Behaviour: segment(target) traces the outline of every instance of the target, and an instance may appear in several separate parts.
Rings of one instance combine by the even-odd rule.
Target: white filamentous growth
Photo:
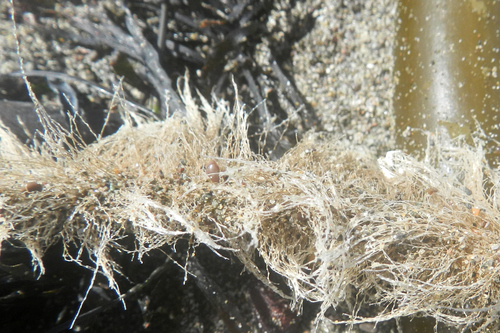
[[[214,250],[231,250],[252,273],[274,290],[280,292],[255,265],[255,250],[270,269],[284,277],[291,291],[292,301],[298,303],[305,299],[322,303],[318,321],[324,320],[324,311],[345,301],[353,306],[349,323],[373,322],[422,313],[452,325],[496,325],[498,297],[484,297],[479,295],[497,295],[500,289],[496,280],[500,269],[498,247],[500,233],[498,187],[500,183],[500,172],[487,166],[479,141],[474,148],[458,142],[436,144],[431,150],[433,165],[419,161],[400,152],[393,152],[378,162],[373,156],[342,144],[331,137],[309,136],[277,161],[270,161],[252,153],[247,135],[247,116],[238,103],[232,111],[224,101],[216,101],[213,107],[201,97],[201,107],[196,104],[185,84],[182,98],[186,111],[186,117],[173,116],[160,123],[143,121],[135,127],[125,125],[115,134],[88,146],[71,149],[67,137],[43,112],[39,114],[45,127],[44,144],[37,150],[23,147],[4,126],[0,126],[0,241],[12,238],[24,243],[31,252],[35,268],[43,273],[42,253],[59,237],[82,247],[74,259],[65,251],[66,259],[80,263],[80,256],[84,249],[94,256],[95,269],[107,277],[112,288],[119,293],[113,276],[118,268],[108,250],[119,249],[119,240],[127,230],[135,234],[137,257],[166,244],[173,244],[182,237],[190,237]],[[207,175],[207,161],[212,160],[224,163],[224,182],[213,182]],[[365,318],[357,315],[359,308],[380,303],[376,316]],[[41,191],[25,191],[28,181],[42,181]],[[64,215],[60,225],[54,217],[55,212]]]

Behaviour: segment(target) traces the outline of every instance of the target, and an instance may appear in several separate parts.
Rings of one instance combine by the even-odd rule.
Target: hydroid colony
[[[344,318],[346,323],[377,321],[418,313],[430,316],[451,325],[479,329],[498,326],[498,276],[500,251],[498,197],[499,171],[488,167],[479,140],[476,147],[463,146],[460,142],[441,142],[436,136],[422,163],[396,150],[379,161],[359,148],[346,146],[331,136],[312,134],[276,162],[251,152],[248,136],[246,114],[238,103],[231,110],[226,101],[195,101],[186,85],[181,96],[187,112],[185,117],[173,116],[162,122],[130,121],[115,134],[87,146],[76,147],[78,132],[66,133],[38,109],[45,130],[43,143],[31,149],[19,143],[5,127],[1,132],[0,179],[0,240],[16,240],[24,243],[32,254],[34,269],[43,274],[42,253],[59,238],[68,246],[75,244],[81,249],[75,257],[65,250],[66,259],[79,263],[86,250],[95,264],[92,269],[108,277],[110,286],[120,293],[113,277],[120,270],[110,252],[120,250],[119,239],[132,232],[136,240],[135,256],[140,259],[147,252],[166,244],[173,245],[181,238],[193,238],[193,246],[204,244],[216,252],[223,250],[233,252],[251,273],[277,291],[265,272],[258,269],[254,259],[259,255],[267,266],[286,280],[290,290],[287,296],[297,307],[304,300],[322,303],[318,321],[324,320],[324,311],[345,301],[352,312]],[[357,316],[359,309],[369,304],[381,305],[379,314],[369,318]]]

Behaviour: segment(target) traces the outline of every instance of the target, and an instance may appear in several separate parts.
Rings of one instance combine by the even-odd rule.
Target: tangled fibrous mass
[[[233,110],[226,101],[194,101],[186,84],[181,97],[187,113],[185,117],[175,115],[162,122],[129,121],[115,134],[89,145],[75,144],[78,133],[65,132],[39,108],[38,113],[45,127],[44,142],[29,148],[23,145],[3,126],[1,135],[0,188],[0,240],[20,241],[31,251],[34,267],[41,275],[45,270],[41,258],[46,248],[61,238],[67,244],[76,244],[90,253],[97,271],[105,275],[119,294],[114,278],[119,269],[109,252],[120,247],[118,239],[131,232],[136,238],[135,255],[140,258],[151,250],[187,237],[194,238],[193,247],[203,243],[214,251],[230,251],[258,278],[297,306],[304,300],[322,303],[317,322],[324,320],[325,310],[342,302],[350,303],[352,312],[346,323],[381,321],[406,315],[426,314],[450,325],[480,329],[497,325],[499,252],[498,190],[499,172],[487,166],[479,139],[475,147],[466,146],[459,141],[442,143],[437,137],[428,150],[425,161],[418,161],[398,151],[389,152],[386,157],[378,160],[360,148],[345,146],[329,135],[312,134],[277,161],[271,161],[251,151],[247,133],[247,115],[237,100]],[[256,255],[263,259],[268,268],[285,278],[289,288],[288,295],[277,289],[255,263]],[[369,304],[380,304],[380,312],[372,317],[357,316],[359,309]],[[77,256],[67,259],[81,262]]]

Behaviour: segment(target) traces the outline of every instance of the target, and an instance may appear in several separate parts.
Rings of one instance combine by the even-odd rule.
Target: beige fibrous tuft
[[[247,115],[237,102],[232,110],[226,101],[195,101],[186,85],[181,98],[188,113],[186,117],[173,116],[162,122],[131,121],[114,134],[87,146],[74,149],[78,134],[64,132],[39,110],[45,128],[44,143],[31,149],[19,143],[4,126],[1,131],[0,180],[0,240],[18,240],[31,251],[35,271],[44,274],[42,258],[45,249],[59,239],[82,248],[76,257],[65,251],[66,259],[79,263],[84,249],[90,254],[98,271],[107,277],[111,287],[118,289],[113,277],[119,270],[110,253],[120,249],[119,239],[129,234],[135,235],[137,258],[166,244],[173,245],[181,238],[194,238],[194,245],[204,244],[214,251],[232,251],[248,270],[276,290],[254,261],[258,254],[270,269],[284,277],[290,289],[289,299],[298,306],[304,300],[322,303],[317,322],[325,320],[324,311],[341,303],[348,303],[352,309],[345,317],[345,323],[375,322],[413,314],[429,315],[451,325],[480,329],[497,324],[499,310],[500,226],[498,204],[499,171],[488,167],[480,143],[474,148],[455,142],[443,144],[437,139],[428,151],[426,160],[419,161],[399,151],[390,152],[379,160],[361,149],[350,147],[328,135],[311,134],[276,162],[252,153],[247,135]],[[358,310],[369,304],[379,305],[380,311],[371,317],[358,317]]]

